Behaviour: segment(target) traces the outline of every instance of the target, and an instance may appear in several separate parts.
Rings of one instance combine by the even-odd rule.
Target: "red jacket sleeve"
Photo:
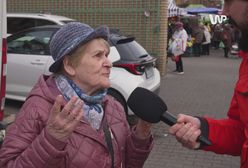
[[[242,147],[246,139],[245,135],[248,135],[244,123],[248,123],[248,59],[244,59],[240,67],[240,72],[239,79],[236,85],[233,96],[228,113],[228,118],[226,119],[217,120],[209,118],[206,118],[209,126],[209,138],[213,143],[213,145],[203,148],[204,150],[211,151],[222,154],[239,155],[241,154]]]

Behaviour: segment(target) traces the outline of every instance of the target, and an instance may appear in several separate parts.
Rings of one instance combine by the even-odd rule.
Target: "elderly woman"
[[[0,151],[0,168],[6,168],[83,168],[117,168],[122,167],[137,168],[142,167],[152,148],[153,140],[150,131],[151,125],[141,120],[138,121],[137,125],[130,129],[125,117],[125,113],[121,105],[113,98],[107,95],[107,89],[110,85],[109,75],[112,65],[108,58],[109,50],[109,46],[107,42],[108,34],[108,29],[104,27],[93,29],[88,25],[76,22],[72,22],[64,26],[56,32],[50,42],[50,51],[55,62],[50,66],[49,70],[55,74],[48,76],[41,76],[38,82],[32,90],[18,115],[14,124],[10,126],[6,137]]]

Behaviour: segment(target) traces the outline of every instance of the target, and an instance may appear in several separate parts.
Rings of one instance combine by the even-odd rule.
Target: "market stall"
[[[183,15],[185,13],[187,12],[182,8],[179,8],[175,3],[173,0],[169,0],[167,17],[171,17]]]

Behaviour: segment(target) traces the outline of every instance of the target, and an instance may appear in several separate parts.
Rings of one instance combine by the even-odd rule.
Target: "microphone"
[[[156,123],[160,121],[160,120],[164,122],[170,126],[175,125],[177,121],[176,117],[167,111],[167,107],[163,100],[157,95],[150,91],[144,88],[138,87],[131,93],[131,94],[128,99],[127,103],[130,108],[137,116],[145,121],[152,123]],[[206,145],[210,145],[213,143],[212,142],[202,135],[200,135],[197,140],[197,141],[202,143]]]

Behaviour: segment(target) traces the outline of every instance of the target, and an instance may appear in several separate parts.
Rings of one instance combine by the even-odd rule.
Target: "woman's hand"
[[[82,118],[83,116],[83,107],[82,109],[83,104],[84,104],[82,100],[78,100],[78,98],[74,97],[72,97],[69,101],[64,107],[62,110],[61,107],[64,101],[65,101],[61,94],[60,96],[57,96],[54,104],[52,108],[51,109],[49,118],[47,124],[46,129],[48,133],[56,139],[61,141],[66,142],[69,137],[76,127]]]
[[[181,143],[184,147],[186,147],[190,149],[194,149],[199,148],[200,144],[197,140],[198,136],[201,134],[200,127],[201,124],[199,119],[195,117],[189,116],[190,115],[179,114],[178,116],[177,123],[170,127],[169,132],[176,137],[177,141]]]
[[[135,133],[136,131],[136,135],[142,139],[145,139],[149,137],[151,133],[151,131],[152,123],[149,123],[141,119],[138,119],[138,124],[137,122]]]

